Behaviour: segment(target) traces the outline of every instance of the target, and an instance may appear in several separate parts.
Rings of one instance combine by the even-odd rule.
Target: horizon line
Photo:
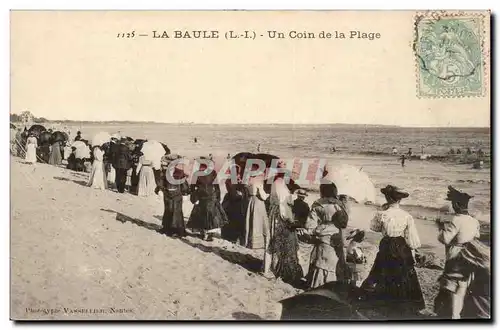
[[[372,124],[350,123],[276,123],[264,123],[254,122],[238,123],[234,122],[220,123],[192,122],[185,122],[181,121],[177,122],[164,122],[140,120],[85,120],[59,119],[55,120],[53,119],[43,118],[47,120],[46,123],[56,123],[60,122],[65,123],[90,123],[97,124],[95,123],[110,124],[155,124],[178,125],[285,125],[308,126],[327,126],[331,125],[346,126],[384,127],[401,128],[474,128],[491,129],[491,126],[415,126],[380,124]],[[45,123],[33,123],[42,125]]]

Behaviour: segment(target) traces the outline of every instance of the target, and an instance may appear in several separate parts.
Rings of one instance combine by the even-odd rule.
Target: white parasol
[[[158,141],[151,140],[146,142],[142,145],[141,152],[143,153],[145,160],[152,162],[152,166],[156,169],[160,169],[161,165],[161,160],[164,155],[165,155],[165,151],[163,147]]]
[[[361,203],[369,201],[374,203],[376,199],[376,190],[374,185],[367,174],[360,169],[353,166],[344,164],[339,166],[331,166],[327,167],[328,174],[323,178],[334,182],[337,187],[338,193],[349,196],[358,202]]]
[[[75,141],[71,146],[76,148],[75,153],[75,157],[81,159],[90,158],[90,148],[84,142],[80,141]]]
[[[71,146],[77,148],[75,149],[86,147],[86,144],[82,141],[74,141]]]
[[[111,136],[109,133],[105,132],[98,132],[91,140],[91,145],[95,146],[99,146],[104,144],[110,142],[111,138]]]

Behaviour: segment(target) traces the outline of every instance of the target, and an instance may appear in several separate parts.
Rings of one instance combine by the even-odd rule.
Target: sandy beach
[[[18,158],[11,157],[11,318],[16,319],[118,319],[280,319],[279,300],[295,295],[301,291],[278,280],[267,280],[257,273],[261,265],[262,251],[253,251],[219,239],[208,243],[192,236],[182,240],[168,238],[157,233],[156,229],[160,228],[163,205],[160,195],[141,198],[128,194],[118,194],[112,191],[100,191],[86,187],[88,175],[44,164],[28,165]],[[417,219],[417,226],[425,252],[442,256],[443,248],[436,240],[436,229],[432,222]],[[426,313],[431,313],[433,300],[437,290],[436,278],[442,273],[439,269],[417,268],[427,305]],[[349,227],[365,228],[374,208],[354,205]],[[368,260],[365,276],[373,261],[380,234],[370,233],[363,244]],[[191,203],[185,201],[185,216],[189,215]],[[309,195],[310,202],[316,197]]]
[[[10,15],[10,251],[10,320],[281,320],[281,301],[302,293],[306,286],[295,263],[295,237],[275,221],[269,232],[265,226],[265,211],[257,201],[246,220],[252,243],[258,244],[261,229],[271,237],[268,253],[287,255],[277,258],[294,266],[290,272],[276,264],[272,269],[281,278],[292,272],[294,285],[262,275],[264,250],[251,250],[216,236],[213,241],[189,230],[187,237],[173,238],[160,233],[164,208],[163,193],[153,194],[162,157],[180,158],[188,175],[198,158],[213,159],[216,171],[230,160],[245,173],[244,159],[266,159],[266,168],[276,168],[276,160],[291,173],[296,186],[306,191],[309,207],[319,198],[320,179],[325,176],[337,186],[337,195],[349,196],[347,234],[357,228],[367,232],[361,246],[367,263],[357,266],[356,284],[361,284],[372,269],[383,235],[370,230],[371,220],[383,204],[395,202],[413,217],[421,245],[415,251],[415,268],[426,305],[416,318],[435,319],[433,310],[444,265],[445,246],[438,241],[438,221],[446,221],[464,212],[480,222],[480,241],[490,245],[492,205],[491,72],[491,11],[462,10],[328,11],[230,11],[107,10],[103,11],[11,10]],[[384,241],[377,263],[377,285],[401,305],[420,296],[410,259],[400,236],[405,229],[409,247],[417,247],[406,213],[389,209],[381,230],[387,236],[398,236]],[[224,215],[214,208],[213,187],[184,196],[183,215],[186,223],[193,209],[190,197],[200,205],[201,223],[202,232],[222,226]],[[468,298],[490,298],[487,269],[482,263],[468,288]],[[447,245],[463,245],[477,236],[475,222],[456,217],[457,233]],[[314,254],[318,285],[334,268],[333,250]],[[176,224],[182,225],[178,202],[182,193],[166,184],[162,190],[179,198],[166,205]],[[317,223],[344,221],[346,217],[329,206]],[[307,274],[312,246],[301,241],[298,256]],[[110,179],[118,189],[97,190],[88,186],[90,173],[94,186],[105,186],[102,181],[111,164]],[[245,211],[236,204],[226,208],[234,223]],[[386,321],[407,314],[390,303]],[[377,312],[376,303],[369,300],[365,313]],[[331,305],[322,314],[341,314]],[[471,315],[487,318],[490,314],[471,311]],[[476,264],[467,257],[457,263]],[[127,172],[133,163],[137,176]],[[478,306],[489,300],[473,299]],[[255,185],[250,194],[258,197]],[[392,264],[403,265],[396,272]]]

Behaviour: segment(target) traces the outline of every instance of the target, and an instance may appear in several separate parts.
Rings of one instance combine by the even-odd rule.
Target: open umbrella
[[[82,141],[74,141],[71,145],[71,147],[75,147],[77,149],[87,147],[85,143]]]
[[[281,159],[277,156],[269,154],[261,153],[256,154],[248,152],[242,152],[233,156],[234,163],[240,167],[242,171],[245,169],[246,163],[248,159],[258,159],[264,161],[266,164],[266,168],[270,168],[272,163],[273,159]],[[291,173],[287,173],[290,179],[287,185],[288,189],[293,193],[293,192],[301,187],[291,178]],[[264,185],[264,189],[268,194],[270,191],[270,186],[266,181]]]
[[[46,145],[51,143],[52,133],[51,133],[47,131],[42,131],[44,132],[40,132],[38,135],[34,135],[36,136],[38,140],[38,144],[41,146],[42,145]]]
[[[28,133],[34,134],[37,137],[39,137],[41,133],[46,131],[46,129],[45,127],[41,125],[35,124],[36,125],[32,125],[28,130]]]
[[[63,142],[67,141],[67,136],[65,133],[58,131],[54,132],[53,132],[51,136],[51,143],[59,142]]]
[[[100,146],[111,141],[111,136],[109,133],[105,132],[98,132],[91,140],[92,147],[93,146]]]
[[[327,167],[324,179],[334,182],[337,187],[338,194],[346,195],[354,199],[358,202],[361,203],[369,201],[372,202],[376,202],[376,190],[368,175],[360,169],[353,166],[344,164],[339,166],[331,166]]]
[[[75,153],[75,157],[78,158],[82,159],[86,159],[90,158],[90,148],[82,141],[75,141],[71,146],[76,148]]]
[[[158,169],[160,169],[161,165],[161,159],[164,154],[165,156],[165,151],[162,145],[157,141],[152,140],[145,142],[142,146],[141,151],[143,154],[145,159],[151,161],[153,164],[153,168]]]

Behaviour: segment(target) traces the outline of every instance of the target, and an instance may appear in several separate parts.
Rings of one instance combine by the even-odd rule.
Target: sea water
[[[290,158],[325,158],[331,164],[349,164],[360,168],[368,174],[377,189],[389,184],[398,186],[410,193],[410,197],[404,200],[401,204],[437,212],[450,203],[445,200],[448,185],[451,185],[474,196],[470,204],[471,212],[482,221],[489,221],[491,206],[490,172],[489,165],[482,169],[473,169],[471,164],[462,164],[446,161],[407,160],[403,168],[398,156],[391,156],[393,146],[398,149],[398,153],[406,153],[410,147],[414,154],[446,155],[450,148],[460,148],[463,153],[469,148],[477,150],[481,149],[486,155],[490,155],[490,128],[413,128],[337,125],[220,125],[160,124],[146,123],[142,124],[91,124],[73,125],[72,130],[81,130],[84,138],[91,139],[94,134],[101,131],[112,133],[120,132],[124,136],[154,140],[166,143],[173,152],[188,157],[235,154],[239,152],[257,152],[257,148],[260,144],[260,152],[270,153],[285,159]],[[384,202],[380,194],[378,203]],[[331,152],[334,146],[337,152]]]

